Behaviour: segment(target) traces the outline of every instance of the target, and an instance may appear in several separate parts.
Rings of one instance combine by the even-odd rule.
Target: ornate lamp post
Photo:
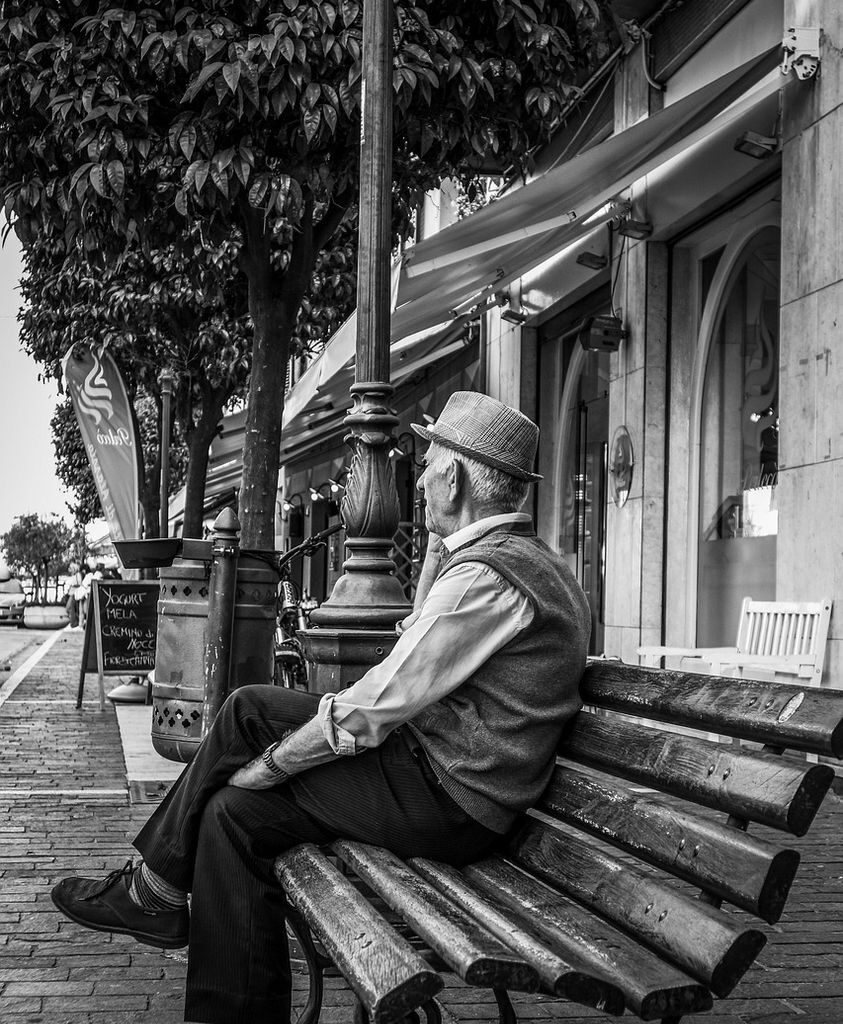
[[[338,580],[329,599],[310,616],[317,628],[304,631],[302,637],[308,658],[315,666],[311,688],[319,692],[332,690],[362,675],[366,668],[382,658],[395,641],[394,625],[410,611],[389,555],[400,514],[393,470],[388,453],[398,419],[389,404],[394,390],[389,382],[392,135],[392,0],[365,0],[363,18],[363,65],[360,178],[356,367],[351,409],[344,422],[349,431],[346,440],[352,451],[351,467],[340,511],[348,534],[344,575]]]

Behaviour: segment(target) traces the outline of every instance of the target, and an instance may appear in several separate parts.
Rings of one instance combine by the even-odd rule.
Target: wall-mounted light
[[[769,136],[747,130],[735,140],[734,147],[736,151],[755,159],[765,159],[778,151],[779,145],[779,140],[777,136]]]
[[[328,495],[323,495],[323,491],[326,487],[330,489],[331,485],[326,479],[325,483],[321,483],[318,487],[314,487],[312,484],[307,488],[311,502],[324,502]]]
[[[506,321],[515,325],[523,325],[529,318],[527,314],[521,311],[518,311],[511,308],[507,308],[502,311],[501,315],[501,319]]]
[[[652,224],[647,221],[637,220],[630,218],[624,218],[619,224],[617,230],[618,234],[630,238],[640,240],[646,239],[652,234],[653,230]]]
[[[624,328],[621,319],[613,314],[585,317],[577,333],[577,337],[584,350],[591,350],[612,352],[618,350],[621,342],[628,337],[628,333]]]
[[[389,457],[409,457],[415,466],[422,468],[424,464],[416,459],[416,442],[415,435],[409,432],[402,432],[389,449],[388,454]]]
[[[282,520],[286,522],[290,514],[296,510],[303,511],[303,500],[301,494],[297,493],[293,493],[285,498],[281,504]]]
[[[608,259],[606,255],[590,251],[586,251],[579,254],[576,258],[576,263],[594,270],[600,270],[605,268],[608,264]]]
[[[501,291],[494,296],[497,303],[502,309],[500,316],[502,320],[518,326],[522,325],[529,319],[529,315],[519,309],[514,308],[511,295],[508,291]]]

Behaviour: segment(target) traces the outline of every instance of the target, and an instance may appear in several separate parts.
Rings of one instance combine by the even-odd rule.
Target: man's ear
[[[462,463],[456,459],[452,459],[449,481],[450,495],[452,500],[456,500],[462,493],[465,485],[466,477],[465,469]]]

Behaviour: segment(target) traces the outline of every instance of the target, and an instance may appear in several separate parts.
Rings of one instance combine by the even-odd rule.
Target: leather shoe
[[[155,910],[142,908],[131,900],[129,890],[134,870],[133,864],[130,859],[123,868],[115,870],[103,879],[89,879],[77,877],[65,878],[54,887],[50,895],[57,909],[72,921],[93,930],[130,935],[142,943],[165,949],[181,948],[189,944],[189,913],[187,908],[176,910]]]

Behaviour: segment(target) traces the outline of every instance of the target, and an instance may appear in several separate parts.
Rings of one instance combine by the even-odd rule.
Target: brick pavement
[[[7,1024],[176,1024],[182,1022],[182,996],[186,959],[183,951],[161,952],[120,937],[87,931],[56,915],[49,898],[50,887],[67,873],[98,873],[116,866],[132,855],[130,839],[153,810],[149,804],[130,805],[114,708],[97,709],[95,677],[88,676],[85,704],[79,712],[74,707],[83,635],[63,633],[44,658],[0,707],[0,1021]],[[802,841],[803,863],[783,924],[769,929],[772,941],[733,997],[716,1006],[716,1024],[839,1024],[843,1017],[843,843],[840,828],[843,816],[840,798],[832,795],[809,839]],[[449,1024],[497,1019],[491,995],[451,982],[442,997],[443,1019]],[[601,1015],[545,996],[514,999],[522,1020],[582,1024]],[[328,979],[323,1024],[351,1022],[351,996],[339,978]],[[298,1004],[302,1001],[304,978],[297,978]],[[18,663],[32,651],[17,654]]]

